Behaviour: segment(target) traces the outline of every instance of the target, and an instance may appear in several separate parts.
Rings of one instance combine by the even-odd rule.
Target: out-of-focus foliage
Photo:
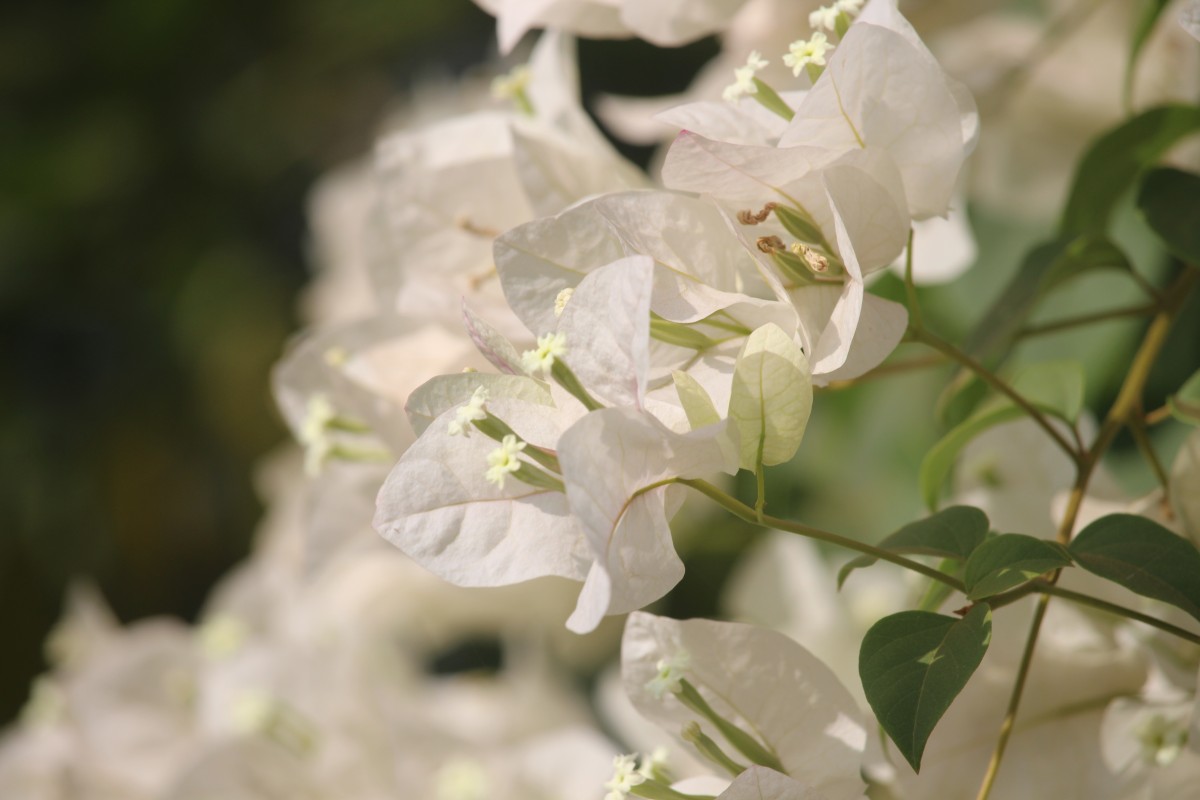
[[[490,21],[470,1],[425,3],[363,0],[337,5],[311,0],[253,3],[108,0],[94,3],[8,4],[0,15],[0,333],[0,626],[6,633],[5,657],[0,663],[0,719],[7,719],[23,699],[66,580],[81,571],[94,574],[122,617],[194,612],[213,580],[244,552],[260,510],[249,480],[251,463],[284,435],[267,390],[267,374],[294,322],[294,296],[307,271],[303,228],[305,192],[318,172],[369,147],[375,120],[420,64],[453,71],[481,58],[490,45]]]

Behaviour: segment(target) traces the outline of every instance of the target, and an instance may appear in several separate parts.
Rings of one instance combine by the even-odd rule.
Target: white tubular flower
[[[810,64],[821,67],[826,66],[826,54],[836,48],[829,41],[825,33],[818,31],[808,40],[798,40],[789,44],[789,53],[783,56],[783,63],[792,69],[793,75],[798,77],[803,69]]]
[[[488,395],[486,388],[481,386],[476,388],[472,396],[468,402],[457,409],[455,419],[449,422],[448,427],[449,434],[454,436],[461,435],[468,436],[473,422],[485,419],[487,415],[486,406]]]
[[[550,333],[537,338],[537,349],[525,351],[522,355],[522,364],[526,371],[531,374],[541,371],[544,375],[548,375],[553,367],[556,359],[564,357],[567,351],[565,334],[557,333]]]
[[[647,779],[645,775],[638,771],[635,755],[620,755],[614,758],[614,775],[603,787],[610,790],[604,800],[622,800],[629,795],[633,787],[644,783]]]
[[[489,465],[486,475],[487,480],[502,489],[508,475],[517,471],[522,464],[517,455],[526,448],[526,443],[517,439],[514,435],[510,434],[504,436],[499,447],[492,451],[487,458]]]
[[[820,30],[835,31],[838,17],[842,10],[839,3],[835,3],[828,6],[823,6],[810,13],[809,18],[809,23],[812,28],[816,30]]]
[[[753,51],[749,54],[745,66],[734,69],[735,82],[726,87],[722,95],[723,99],[729,102],[735,102],[740,96],[757,94],[757,87],[754,81],[756,73],[767,66],[767,62],[758,51]]]
[[[690,656],[686,651],[680,650],[670,657],[661,659],[656,663],[657,675],[646,683],[646,688],[655,698],[660,699],[667,693],[675,693],[680,689],[681,683],[690,665]]]

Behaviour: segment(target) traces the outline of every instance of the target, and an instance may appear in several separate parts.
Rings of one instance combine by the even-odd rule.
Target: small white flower
[[[564,357],[567,351],[566,338],[562,333],[550,333],[537,338],[537,349],[525,351],[522,355],[522,364],[526,371],[531,374],[541,371],[544,375],[548,375],[553,367],[556,359]]]
[[[481,386],[476,388],[472,396],[468,402],[457,409],[455,419],[448,424],[448,431],[450,435],[468,436],[473,422],[485,419],[487,415],[486,406],[488,395],[486,388]]]
[[[202,651],[210,658],[215,660],[222,659],[237,652],[247,640],[251,632],[243,620],[231,614],[221,613],[213,616],[200,627],[198,632]]]
[[[665,769],[669,752],[666,747],[660,746],[654,749],[648,756],[643,756],[641,764],[637,771],[648,780],[655,779],[655,772],[662,773]]]
[[[300,442],[308,446],[325,437],[328,426],[336,416],[335,411],[328,397],[323,394],[314,394],[309,398],[306,408],[306,415],[303,421],[299,434]]]
[[[661,698],[666,693],[674,693],[680,689],[680,685],[690,665],[690,655],[685,651],[681,650],[671,657],[661,659],[656,663],[657,675],[646,683],[646,688],[657,698]]]
[[[554,306],[554,314],[556,318],[560,317],[574,292],[574,288],[568,287],[561,290],[556,296]]]
[[[1145,763],[1165,767],[1174,762],[1187,744],[1188,733],[1184,724],[1173,722],[1161,714],[1154,714],[1144,721],[1135,732],[1141,746],[1141,754]]]
[[[827,35],[817,30],[809,40],[798,40],[789,44],[789,53],[783,57],[784,64],[792,69],[793,75],[798,77],[803,69],[810,64],[822,67],[826,65],[826,54],[835,47],[830,44]]]
[[[264,734],[269,728],[272,720],[277,714],[277,704],[274,698],[266,692],[255,690],[245,690],[235,697],[230,712],[230,720],[235,731],[244,735]]]
[[[611,790],[606,796],[605,800],[621,800],[629,795],[633,787],[644,783],[647,778],[637,770],[636,757],[632,755],[620,755],[614,758],[614,773],[612,779],[604,784],[604,788]]]
[[[502,489],[506,478],[509,474],[514,473],[520,468],[522,462],[518,458],[518,454],[526,447],[526,443],[517,439],[514,435],[510,434],[504,436],[499,447],[492,451],[487,457],[489,465],[485,478]]]
[[[488,795],[489,777],[487,771],[479,762],[465,758],[453,758],[443,764],[436,774],[436,800],[484,800]]]
[[[491,96],[497,100],[506,100],[513,99],[523,94],[528,86],[531,78],[531,69],[526,65],[521,65],[516,67],[508,73],[494,78],[491,84]]]
[[[838,18],[842,11],[838,2],[827,6],[823,6],[810,13],[809,18],[809,22],[811,27],[817,30],[823,29],[831,32],[835,31]]]
[[[310,476],[318,475],[333,449],[334,443],[328,432],[330,426],[336,417],[336,413],[328,397],[323,394],[314,394],[309,398],[306,409],[306,414],[301,426],[298,437],[305,450],[305,471]]]
[[[857,16],[861,10],[864,0],[837,0],[834,4],[837,10],[850,16]]]
[[[762,58],[758,51],[753,51],[749,54],[745,66],[734,69],[735,82],[726,87],[722,95],[723,99],[729,102],[734,102],[743,95],[757,94],[757,87],[754,82],[755,74],[766,66],[768,62]]]

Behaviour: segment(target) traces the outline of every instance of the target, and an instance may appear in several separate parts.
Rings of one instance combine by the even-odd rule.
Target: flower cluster
[[[1200,776],[1200,736],[1195,720],[1200,598],[1190,564],[1200,564],[1200,433],[1192,432],[1169,470],[1153,457],[1140,397],[1161,340],[1148,336],[1114,409],[1096,430],[1070,368],[1043,369],[1053,386],[991,370],[994,352],[965,353],[931,333],[921,320],[917,286],[955,278],[976,256],[960,198],[981,122],[972,92],[945,71],[892,0],[786,4],[779,0],[477,0],[496,17],[503,51],[544,27],[527,63],[500,76],[467,108],[384,134],[371,159],[327,179],[316,193],[314,228],[323,272],[307,301],[313,325],[292,344],[273,375],[279,404],[302,449],[271,465],[270,514],[252,558],[218,587],[197,626],[157,620],[121,629],[95,596],[76,597],[52,642],[52,671],[39,682],[20,728],[0,744],[0,795],[55,798],[54,786],[85,786],[96,799],[303,798],[837,800],[966,797],[985,773],[984,798],[1181,798]],[[906,526],[877,546],[767,515],[765,468],[791,463],[804,444],[817,391],[843,387],[875,372],[904,341],[926,344],[965,369],[939,403],[954,423],[920,470],[932,516]],[[579,104],[571,34],[677,43],[723,33],[722,71],[655,116],[673,135],[661,158],[661,184],[622,158]],[[755,526],[774,528],[736,568],[721,601],[747,623],[671,619],[645,612],[686,577],[671,523],[692,490]],[[1115,257],[1116,245],[1090,227],[1027,264],[1034,285],[1008,293],[995,326],[1015,342],[1036,295]],[[1139,501],[1123,496],[1099,460],[1124,424],[1149,451],[1161,487]],[[503,657],[482,674],[454,668],[455,647],[486,638]],[[1185,266],[1178,293],[1157,292],[1148,310],[1165,331],[1196,279]],[[1138,551],[1093,532],[1114,519],[1145,540]],[[859,559],[839,565],[795,533],[858,551]],[[722,490],[739,471],[754,485],[754,507]],[[1196,415],[1198,386],[1178,392],[1169,411]],[[618,615],[626,616],[618,669],[607,661]],[[867,567],[882,559],[910,569],[913,581]],[[1004,748],[1023,765],[993,783]],[[580,672],[596,678],[593,698],[580,692]],[[848,503],[861,502],[867,488],[842,487]],[[1165,248],[1190,258],[1194,238]],[[1155,626],[1149,634],[1100,611]],[[1032,714],[1015,717],[1022,690]],[[955,504],[936,511],[948,484]]]

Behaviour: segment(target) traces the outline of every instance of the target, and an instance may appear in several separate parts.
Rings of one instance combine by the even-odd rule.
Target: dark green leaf
[[[1149,172],[1143,181],[1137,199],[1137,206],[1149,226],[1172,254],[1195,267],[1200,265],[1200,175],[1171,168],[1159,168]]]
[[[985,604],[978,604],[962,619],[921,611],[906,611],[886,617],[875,624],[864,637],[859,655],[859,671],[866,698],[884,729],[914,770],[918,772],[925,745],[934,728],[979,665],[989,645],[991,634],[991,609]]]
[[[1132,91],[1138,58],[1159,17],[1171,0],[1141,0],[1142,7],[1133,31],[1128,61],[1126,67],[1124,82],[1124,100],[1127,108],[1132,105]]]
[[[1177,392],[1168,399],[1168,405],[1173,416],[1186,423],[1200,426],[1200,371],[1196,371]]]
[[[972,553],[966,564],[964,579],[969,599],[976,601],[1011,589],[1053,570],[1069,566],[1071,562],[1066,550],[1062,545],[1022,534],[1002,534],[989,539]]]
[[[1083,405],[1085,376],[1082,365],[1076,361],[1062,360],[1032,364],[1021,369],[1012,380],[1013,387],[1039,409],[1072,423],[1076,420]]]
[[[1067,548],[1077,564],[1091,572],[1121,585],[1141,595],[1174,605],[1200,620],[1200,551],[1190,542],[1145,517],[1127,514],[1113,514],[1101,518],[1086,527]]]
[[[984,540],[989,528],[988,518],[982,510],[967,506],[951,506],[926,518],[906,525],[884,539],[878,546],[894,553],[938,556],[963,560]],[[842,586],[847,576],[855,569],[869,566],[878,560],[870,556],[860,556],[842,567],[838,575],[838,588]]]
[[[1078,166],[1060,228],[1062,234],[1105,233],[1112,211],[1121,196],[1133,186],[1139,174],[1160,159],[1170,147],[1183,138],[1200,130],[1200,107],[1185,105],[1167,105],[1144,111],[1104,134],[1092,144]]]

